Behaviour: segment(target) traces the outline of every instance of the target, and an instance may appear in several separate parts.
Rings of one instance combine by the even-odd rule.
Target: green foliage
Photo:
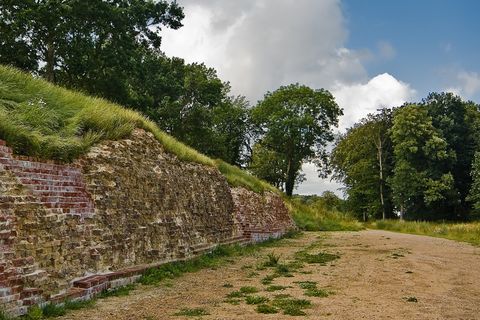
[[[25,319],[30,320],[38,320],[43,319],[43,313],[41,308],[37,306],[33,306],[29,308],[28,312],[25,316]]]
[[[298,284],[300,288],[305,289],[315,289],[317,286],[317,282],[311,281],[298,281],[300,282],[295,282]]]
[[[182,26],[181,21],[184,17],[182,8],[175,2],[159,1],[133,1],[121,0],[113,2],[103,1],[41,1],[27,0],[19,4],[9,1],[2,3],[0,10],[2,14],[0,29],[2,36],[0,54],[0,63],[12,65],[44,76],[47,80],[61,83],[66,86],[78,88],[103,97],[126,100],[130,97],[131,79],[135,77],[145,52],[157,52],[161,43],[160,31],[162,27],[178,28]]]
[[[301,309],[312,307],[311,301],[303,299],[283,298],[277,298],[272,302],[273,306],[277,307],[283,310],[283,313],[287,315],[296,316],[303,316],[307,314]]]
[[[332,167],[335,179],[345,185],[348,197],[347,206],[359,218],[382,218],[384,214],[388,217],[393,217],[393,207],[391,197],[391,190],[386,183],[386,177],[390,176],[393,168],[392,145],[388,129],[392,126],[392,111],[383,108],[379,114],[369,115],[351,128],[337,139],[330,158],[330,163]],[[382,194],[385,201],[382,203]]]
[[[267,302],[268,302],[269,299],[267,297],[261,296],[247,296],[245,300],[247,304],[261,304]]]
[[[58,317],[62,316],[66,314],[66,310],[64,306],[50,303],[42,307],[42,312],[43,316],[48,318],[51,317]]]
[[[151,121],[138,113],[121,107],[101,99],[88,97],[77,92],[68,90],[58,87],[9,67],[0,66],[0,139],[5,139],[17,154],[26,155],[68,162],[72,161],[89,150],[91,146],[105,139],[120,139],[129,136],[134,128],[140,128],[152,133],[168,152],[175,154],[179,159],[198,163],[218,168],[232,185],[245,187],[256,192],[268,191],[279,192],[275,188],[249,174],[237,167],[228,164],[220,160],[215,161],[187,146],[161,130]]]
[[[256,310],[258,313],[267,314],[274,314],[278,313],[278,309],[273,306],[266,304],[261,304],[257,306]]]
[[[296,255],[298,259],[304,262],[312,264],[319,264],[324,265],[329,262],[333,261],[339,258],[341,258],[337,255],[324,252],[320,252],[315,254],[310,254],[304,251],[299,251]]]
[[[476,152],[474,158],[471,171],[472,183],[469,193],[466,199],[472,203],[474,208],[476,211],[476,216],[478,216],[478,212],[480,212],[480,152]]]
[[[2,309],[0,309],[0,320],[12,320],[12,318]]]
[[[305,290],[305,294],[306,296],[315,297],[328,297],[331,293],[330,291],[323,289],[313,288]]]
[[[278,265],[280,259],[280,255],[277,255],[273,252],[271,252],[267,254],[267,261],[266,261],[262,264],[266,267],[274,267]]]
[[[321,202],[307,205],[303,203],[301,199],[295,197],[291,199],[284,199],[285,202],[297,226],[303,230],[310,231],[357,231],[363,229],[363,227],[357,220],[353,218],[347,213],[343,213],[336,210],[326,210]]]
[[[281,158],[282,167],[276,169],[283,172],[284,179],[283,183],[286,195],[291,196],[296,181],[299,177],[302,162],[309,160],[320,160],[326,156],[324,148],[327,142],[333,140],[333,134],[330,128],[338,124],[338,118],[342,113],[331,94],[324,89],[316,90],[297,84],[283,86],[273,92],[268,92],[262,100],[251,111],[252,122],[259,133],[262,147],[272,151],[275,159]],[[251,166],[259,173],[272,171],[259,168],[262,163],[268,165],[268,161],[256,161]],[[268,177],[260,175],[260,178],[267,179]],[[271,153],[264,153],[270,157]]]
[[[184,308],[186,309],[182,309],[178,312],[173,315],[176,316],[185,316],[190,317],[201,316],[210,315],[210,313],[203,308],[192,308],[194,309]]]
[[[244,294],[248,294],[257,293],[258,291],[259,290],[255,287],[249,286],[243,286],[245,287],[241,287],[239,291]]]
[[[428,222],[410,221],[388,220],[383,221],[377,221],[368,225],[368,227],[373,228],[398,232],[431,236],[472,243],[476,245],[480,245],[480,222],[462,223],[440,223]]]

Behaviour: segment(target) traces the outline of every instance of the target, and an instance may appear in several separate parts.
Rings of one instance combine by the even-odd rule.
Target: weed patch
[[[190,317],[201,316],[210,315],[209,311],[208,313],[204,308],[192,308],[194,309],[184,308],[186,309],[182,309],[178,312],[173,315],[176,316],[185,316]]]
[[[269,299],[267,297],[261,296],[247,296],[245,300],[247,304],[260,304],[268,302]]]
[[[278,313],[278,309],[273,306],[266,304],[261,304],[257,306],[256,310],[258,313],[267,314],[274,314]]]

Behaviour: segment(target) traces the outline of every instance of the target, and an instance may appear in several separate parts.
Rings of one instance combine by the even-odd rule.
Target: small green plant
[[[245,301],[246,301],[247,304],[259,304],[267,302],[269,299],[267,297],[261,296],[247,296]]]
[[[278,274],[283,276],[284,275],[289,274],[291,271],[288,265],[282,264],[278,264],[275,269]]]
[[[261,304],[257,306],[256,310],[258,313],[267,314],[274,314],[278,313],[278,309],[273,306],[266,304]]]
[[[283,308],[283,312],[285,315],[296,316],[305,316],[306,314],[301,308],[294,306],[290,306],[290,305]]]
[[[412,302],[417,303],[418,301],[418,299],[414,296],[408,296],[410,297],[405,297],[405,300],[408,302]]]
[[[268,275],[264,277],[261,281],[262,284],[264,285],[268,285],[272,283],[273,281],[277,276],[273,274],[272,275]]]
[[[228,288],[232,288],[233,286],[233,285],[229,283],[225,283],[224,285],[223,283],[223,287]]]
[[[234,292],[230,292],[226,297],[227,298],[239,298],[244,296],[244,294],[242,292],[238,291],[232,291]]]
[[[271,285],[266,288],[266,291],[271,292],[277,291],[284,290],[289,287],[285,286],[279,285]]]
[[[307,289],[304,294],[307,296],[314,297],[328,297],[331,293],[331,292],[324,289],[312,288],[311,289]]]
[[[43,313],[41,308],[37,306],[31,306],[33,307],[29,308],[28,312],[25,316],[25,319],[30,320],[38,320],[43,319]],[[3,319],[0,315],[0,319],[1,319],[3,320]]]
[[[249,286],[245,286],[240,288],[240,292],[244,294],[248,294],[257,293],[259,290],[255,287]]]
[[[263,265],[266,267],[274,267],[278,265],[280,259],[280,255],[277,255],[273,252],[267,254],[267,260]]]
[[[311,281],[301,281],[297,282],[294,282],[299,285],[300,288],[305,289],[316,289],[317,285],[317,282]]]
[[[2,309],[0,309],[0,320],[11,320],[12,318],[8,315],[6,311]]]
[[[52,304],[53,303],[48,303],[50,304],[46,304],[42,309],[43,316],[48,318],[49,317],[57,317],[62,316],[66,314],[66,310],[64,306]]]
[[[274,295],[274,298],[277,299],[283,299],[290,298],[291,296],[290,294],[286,294],[282,293],[284,294],[278,294]]]
[[[186,309],[181,309],[181,310],[174,314],[174,316],[186,316],[190,317],[201,316],[209,315],[211,313],[209,313],[203,308],[192,308],[194,309],[184,308]]]

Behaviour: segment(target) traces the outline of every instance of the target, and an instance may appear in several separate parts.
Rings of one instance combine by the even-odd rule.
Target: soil
[[[303,310],[307,315],[296,318],[317,319],[480,319],[480,248],[467,244],[444,239],[374,230],[356,232],[307,232],[298,238],[281,240],[275,246],[261,249],[253,255],[235,258],[215,269],[205,269],[156,286],[139,286],[127,296],[99,300],[92,308],[69,312],[63,319],[149,319],[291,319],[295,317],[282,314],[261,314],[256,312],[256,306],[245,303],[244,299],[237,305],[226,302],[226,295],[244,286],[253,286],[261,290],[256,294],[273,299],[275,294],[289,294],[294,298],[311,300],[312,306]],[[281,256],[280,262],[294,261],[295,253],[307,248],[309,253],[327,252],[340,255],[338,259],[322,265],[305,263],[303,267],[292,273],[293,277],[278,277],[271,284],[289,286],[284,290],[272,292],[265,291],[267,286],[261,284],[261,278],[273,273],[272,268],[260,270],[256,267],[266,260],[266,255],[271,252]],[[327,297],[304,296],[305,290],[299,287],[297,281],[315,281],[318,287],[333,292]],[[186,308],[203,308],[209,315],[189,317],[173,315]],[[234,287],[224,287],[225,283]]]

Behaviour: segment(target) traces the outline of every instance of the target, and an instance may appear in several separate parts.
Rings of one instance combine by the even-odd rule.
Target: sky
[[[465,99],[480,102],[480,20],[477,16],[480,11],[480,0],[408,0],[396,1],[372,0],[178,0],[185,13],[184,26],[178,30],[162,29],[162,48],[167,55],[182,57],[188,62],[202,62],[216,69],[220,78],[231,83],[233,93],[245,95],[253,106],[268,91],[273,91],[282,85],[298,82],[314,88],[325,88],[331,91],[344,113],[335,132],[343,132],[363,117],[381,107],[391,107],[420,100],[433,91],[451,91]],[[307,178],[294,192],[301,194],[320,194],[328,189],[342,195],[341,186],[338,182],[318,178],[314,164],[304,164],[303,170]]]

